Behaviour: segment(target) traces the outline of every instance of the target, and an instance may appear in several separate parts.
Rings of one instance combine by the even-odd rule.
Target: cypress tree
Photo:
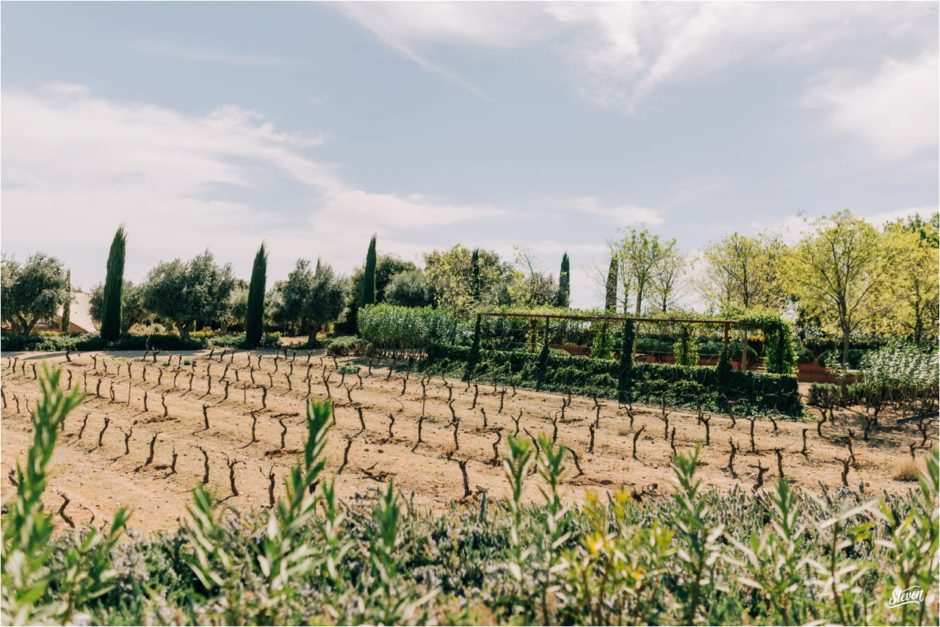
[[[66,299],[63,305],[63,314],[62,312],[60,331],[63,333],[68,333],[70,326],[70,308],[72,297],[72,288],[70,270],[67,273],[67,277],[66,281],[68,286]]]
[[[632,398],[633,378],[633,363],[632,350],[635,338],[635,329],[633,320],[626,320],[623,325],[623,330],[619,370],[618,389],[618,394],[619,402],[624,403]]]
[[[123,275],[125,262],[126,238],[124,227],[120,226],[113,239],[108,258],[106,279],[103,291],[102,316],[100,335],[102,339],[109,342],[119,339],[122,326],[123,288],[124,279]]]
[[[246,332],[246,345],[250,348],[257,347],[261,342],[263,330],[264,301],[266,282],[267,253],[263,242],[258,250],[254,259],[248,294],[245,328]]]
[[[570,303],[570,266],[569,257],[565,251],[562,258],[559,276],[559,286],[555,303],[557,307],[569,307]]]
[[[479,249],[477,248],[472,251],[471,260],[471,294],[476,304],[479,304],[481,298],[481,294],[479,256]]]
[[[376,237],[372,236],[370,242],[366,258],[362,282],[361,303],[362,307],[376,303],[376,267],[377,263],[376,248]]]
[[[616,311],[618,268],[616,258],[612,255],[610,262],[609,270],[606,282],[605,310],[612,313]]]

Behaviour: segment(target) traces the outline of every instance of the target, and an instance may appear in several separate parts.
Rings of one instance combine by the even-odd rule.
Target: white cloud
[[[619,225],[640,224],[660,224],[664,221],[660,211],[652,208],[629,205],[616,205],[612,206],[603,204],[595,198],[590,196],[573,199],[574,208],[583,213],[601,216]]]
[[[342,5],[342,10],[391,47],[421,65],[435,71],[443,71],[430,58],[433,46],[468,45],[503,48],[548,44],[550,52],[546,62],[554,66],[559,56],[580,95],[600,107],[632,111],[651,93],[664,83],[698,80],[733,66],[752,64],[757,61],[815,65],[840,58],[842,45],[853,42],[862,55],[883,42],[935,42],[937,21],[928,3],[728,3],[716,2],[694,3],[363,3]],[[450,78],[467,81],[446,70]]]
[[[929,219],[933,214],[939,212],[940,208],[935,207],[913,207],[892,211],[881,212],[863,217],[864,219],[876,226],[880,227],[887,223],[912,216],[918,216],[924,219]]]
[[[499,214],[497,207],[450,203],[421,195],[361,190],[347,182],[331,167],[306,155],[322,143],[321,136],[280,132],[257,113],[233,107],[221,107],[205,115],[189,115],[152,105],[106,101],[78,85],[54,84],[38,91],[10,90],[3,93],[3,252],[24,255],[39,249],[61,256],[72,268],[77,284],[88,286],[102,279],[107,244],[117,224],[126,223],[129,233],[128,274],[137,280],[160,259],[191,256],[209,246],[221,260],[233,261],[240,272],[247,272],[251,254],[262,238],[269,242],[273,277],[284,275],[297,257],[322,256],[345,272],[360,262],[366,240],[374,232],[391,241],[407,242],[416,231]],[[300,186],[301,212],[273,209],[288,200],[297,200],[298,191],[282,192],[280,181],[286,179]]]
[[[833,70],[818,78],[815,85],[809,91],[804,102],[807,106],[825,108],[827,115],[827,122],[835,130],[858,138],[879,156],[897,158],[927,154],[935,159],[940,131],[938,116],[940,101],[938,97],[938,57],[935,51],[925,51],[910,59],[901,60],[886,58],[875,73],[863,74],[854,69]]]

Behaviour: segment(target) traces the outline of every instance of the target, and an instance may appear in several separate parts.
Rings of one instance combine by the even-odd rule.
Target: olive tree
[[[385,290],[385,300],[389,303],[397,305],[413,307],[423,307],[431,304],[427,285],[423,271],[419,269],[401,271],[392,276]]]
[[[2,263],[2,320],[9,325],[15,333],[29,335],[39,321],[52,319],[70,296],[69,283],[66,269],[58,259],[41,253],[34,253],[22,264],[11,258],[3,258]]]
[[[211,252],[207,251],[187,262],[178,259],[160,264],[151,270],[143,286],[144,302],[146,308],[158,315],[173,322],[184,341],[199,322],[205,324],[223,318],[229,305],[229,298],[236,284],[231,264],[217,265]]]
[[[144,307],[142,286],[135,285],[130,281],[125,280],[121,292],[122,303],[121,310],[121,324],[120,333],[125,334],[136,324],[144,322],[151,313]],[[104,313],[104,287],[101,283],[92,288],[89,297],[89,313],[91,317],[100,327]]]
[[[309,335],[308,344],[313,345],[316,340],[316,334],[327,323],[335,321],[343,313],[346,281],[336,275],[331,266],[318,260],[314,268],[308,260],[300,259],[285,281],[281,281],[275,286],[278,296],[275,300],[279,305],[274,317],[279,324],[287,325]]]

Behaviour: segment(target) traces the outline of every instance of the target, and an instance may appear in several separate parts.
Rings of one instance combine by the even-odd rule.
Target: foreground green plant
[[[109,592],[117,575],[111,567],[111,553],[121,536],[129,516],[128,510],[121,508],[116,511],[110,529],[104,534],[93,528],[78,532],[73,537],[73,545],[67,547],[60,563],[54,563],[51,540],[54,528],[52,515],[44,510],[41,500],[48,483],[48,470],[61,426],[67,415],[83,401],[83,395],[77,390],[63,392],[59,387],[61,371],[44,365],[39,382],[41,397],[31,418],[33,437],[24,465],[16,464],[16,495],[3,519],[2,623],[7,624],[21,624],[51,621],[71,622],[77,609]]]

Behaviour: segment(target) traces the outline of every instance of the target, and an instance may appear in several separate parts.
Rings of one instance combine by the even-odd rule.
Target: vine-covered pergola
[[[721,328],[723,337],[722,357],[727,359],[732,329],[749,330],[761,330],[765,336],[767,371],[772,373],[791,374],[794,362],[790,327],[776,315],[759,315],[734,318],[650,317],[604,314],[589,314],[513,311],[479,311],[476,315],[476,320],[473,344],[478,352],[480,344],[481,321],[487,317],[511,319],[524,319],[544,324],[544,342],[546,347],[550,320],[557,320],[630,325],[629,335],[634,338],[634,326],[641,322],[659,325],[700,325]]]

